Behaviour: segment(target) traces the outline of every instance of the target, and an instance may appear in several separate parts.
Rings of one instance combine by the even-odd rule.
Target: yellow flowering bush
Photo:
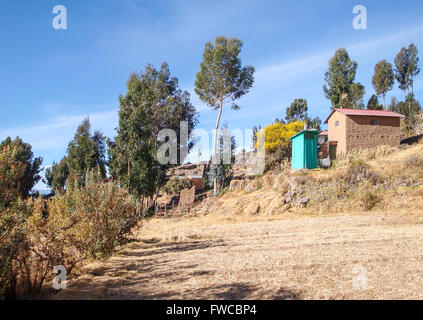
[[[296,134],[301,131],[304,127],[304,122],[300,121],[294,121],[286,124],[279,122],[274,123],[267,126],[256,134],[258,135],[257,140],[260,141],[260,135],[265,134],[266,167],[266,171],[274,168],[278,165],[285,159],[289,158],[291,153],[290,146],[290,142],[288,139]],[[257,149],[257,142],[256,147]]]
[[[282,145],[287,145],[289,141],[288,139],[296,134],[301,131],[304,127],[304,122],[300,121],[296,121],[285,124],[280,122],[273,123],[267,126],[261,131],[257,134],[259,135],[265,133],[265,147],[266,153],[270,153],[274,152]]]

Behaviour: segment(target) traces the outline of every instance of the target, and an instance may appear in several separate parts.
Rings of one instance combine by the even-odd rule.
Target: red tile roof
[[[356,109],[335,108],[331,113],[324,123],[327,123],[329,119],[335,111],[337,111],[350,116],[367,116],[386,117],[394,117],[405,118],[405,116],[395,112],[391,111],[374,110]]]
[[[323,136],[328,135],[328,130],[326,130],[322,131],[319,135],[319,136]]]

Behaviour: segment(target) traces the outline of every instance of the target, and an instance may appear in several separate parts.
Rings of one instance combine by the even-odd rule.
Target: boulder
[[[230,182],[229,191],[233,191],[237,190],[244,189],[247,182],[244,180],[233,180]]]
[[[250,202],[243,211],[245,213],[243,214],[252,215],[257,214],[259,212],[260,208],[259,204],[256,202]]]
[[[258,181],[257,180],[253,180],[251,181],[245,186],[244,190],[247,192],[252,192],[257,190],[259,185]]]

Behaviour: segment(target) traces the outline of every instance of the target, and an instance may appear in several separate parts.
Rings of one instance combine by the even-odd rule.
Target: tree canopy
[[[254,67],[250,66],[242,67],[241,64],[240,54],[243,44],[240,39],[221,36],[215,39],[214,46],[210,41],[206,43],[203,55],[203,59],[200,66],[200,71],[196,74],[195,91],[201,100],[216,110],[226,103],[231,103],[231,108],[236,109],[240,108],[234,102],[247,93],[248,93],[254,82]]]
[[[373,94],[369,100],[367,104],[367,109],[370,110],[383,110],[384,108],[383,106],[379,104],[378,98],[377,95]]]
[[[323,88],[326,98],[330,100],[333,108],[358,108],[362,107],[362,99],[365,93],[365,87],[360,83],[355,83],[356,72],[357,66],[357,62],[351,60],[346,50],[342,48],[336,51],[334,56],[329,60],[329,68],[325,75],[325,81],[326,83]]]
[[[41,178],[40,173],[42,169],[41,167],[43,159],[39,157],[34,158],[32,147],[29,143],[25,143],[21,138],[17,137],[13,140],[8,136],[4,141],[0,143],[0,152],[6,148],[4,147],[9,147],[14,150],[13,155],[14,159],[12,160],[17,163],[21,163],[25,168],[24,172],[17,182],[19,186],[18,191],[20,195],[24,198],[28,196],[35,185]]]
[[[15,145],[8,144],[10,145],[4,145],[0,150],[0,212],[3,212],[20,194],[20,184],[25,174],[26,168],[24,164],[18,160],[18,147]]]
[[[295,99],[291,104],[286,110],[286,115],[285,119],[289,122],[294,120],[303,121],[307,116],[308,108],[306,99]]]
[[[240,39],[221,36],[216,38],[214,44],[207,42],[203,53],[203,59],[200,66],[200,71],[196,74],[195,91],[201,100],[215,110],[219,110],[215,130],[213,156],[216,157],[218,143],[217,138],[220,120],[224,105],[230,103],[232,109],[236,110],[240,108],[235,102],[249,91],[253,84],[255,68],[251,66],[242,67],[241,64],[240,54],[243,43]],[[217,181],[214,182],[214,192],[217,193]]]
[[[58,164],[53,162],[52,166],[45,170],[45,178],[44,182],[51,188],[52,188],[55,193],[59,193],[64,191],[65,189],[66,182],[68,178],[69,174],[69,169],[67,163],[67,158],[63,157]]]
[[[69,173],[74,175],[83,182],[88,172],[94,169],[98,169],[103,179],[106,175],[106,164],[105,155],[106,149],[105,142],[105,138],[101,132],[95,131],[93,135],[91,132],[91,125],[89,119],[85,118],[77,129],[73,139],[68,146],[66,163],[69,170]]]
[[[394,83],[394,73],[393,69],[392,64],[386,61],[387,60],[382,60],[375,65],[373,78],[372,79],[372,83],[376,93],[378,96],[382,95],[384,102],[383,109],[387,110],[386,109],[386,105],[385,96],[388,91],[392,90]]]
[[[181,139],[181,122],[185,121],[187,125],[188,138],[199,121],[195,107],[191,104],[189,92],[178,89],[178,79],[171,76],[167,63],[163,63],[160,70],[156,70],[152,65],[148,64],[143,72],[131,74],[127,83],[127,93],[119,97],[120,108],[119,113],[119,125],[117,129],[117,135],[113,141],[108,140],[110,173],[115,180],[119,181],[122,186],[128,187],[131,192],[138,195],[152,196],[166,181],[165,171],[172,164],[160,164],[157,158],[159,132],[163,129],[173,129],[177,135],[176,143],[178,154],[178,163],[184,162],[180,151],[185,147],[188,151],[194,144],[190,140],[187,147]]]
[[[412,42],[408,48],[403,47],[397,55],[395,59],[395,77],[398,82],[400,90],[407,91],[411,88],[413,93],[413,88],[414,78],[420,73],[420,69],[418,65],[419,61],[417,48]]]

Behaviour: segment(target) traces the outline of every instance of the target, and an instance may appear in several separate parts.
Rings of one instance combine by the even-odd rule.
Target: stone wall
[[[371,116],[347,116],[339,112],[335,112],[330,118],[328,122],[328,135],[329,141],[337,141],[337,156],[348,153],[354,150],[359,149],[373,148],[382,145],[395,146],[399,146],[401,139],[400,118]],[[371,125],[372,120],[376,120],[376,125]],[[338,122],[339,126],[336,126],[336,122]]]
[[[183,189],[180,193],[179,203],[179,207],[188,207],[192,205],[194,203],[195,199],[195,186],[194,186],[190,189]]]
[[[318,159],[322,159],[330,157],[329,156],[329,146],[328,142],[324,142],[320,144],[320,148],[318,150]]]
[[[348,116],[346,119],[346,153],[350,152],[356,149],[372,148],[383,145],[394,146],[399,146],[401,139],[400,118],[386,117],[362,116]],[[376,121],[376,125],[371,125],[371,121]]]

